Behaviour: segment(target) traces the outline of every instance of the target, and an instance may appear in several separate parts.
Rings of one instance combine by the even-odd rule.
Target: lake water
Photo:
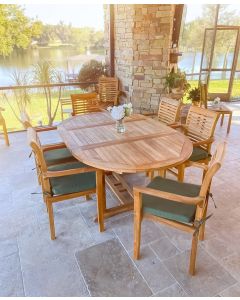
[[[12,71],[16,70],[24,72],[31,72],[33,65],[37,63],[41,60],[45,60],[49,61],[60,71],[64,73],[78,73],[83,63],[91,59],[96,59],[100,61],[104,59],[103,53],[98,54],[80,55],[77,50],[69,47],[65,47],[59,48],[45,48],[31,49],[23,51],[14,51],[11,56],[6,58],[0,57],[0,86],[14,85],[14,83],[11,77]]]
[[[63,47],[61,48],[58,47],[54,48],[43,48],[31,49],[23,51],[14,51],[12,55],[6,58],[0,57],[0,86],[5,86],[15,84],[11,78],[11,74],[15,69],[25,72],[31,72],[32,66],[41,60],[51,61],[56,68],[63,73],[78,73],[83,63],[91,59],[96,59],[100,61],[104,61],[104,54],[79,55],[79,53],[77,50],[70,47]],[[178,66],[181,70],[187,73],[195,73],[199,72],[200,66],[201,56],[200,52],[196,53],[195,60],[195,64],[193,69],[194,53],[190,52],[185,52],[182,57],[180,57]],[[218,55],[214,61],[215,67],[222,67],[223,63],[223,55]],[[211,75],[211,79],[221,79],[222,75],[222,72],[216,72]],[[231,67],[232,57],[232,52],[228,56],[228,67]],[[223,74],[226,76],[226,80],[230,76],[230,72]],[[198,79],[198,76],[191,77],[193,78],[187,77],[190,79]]]

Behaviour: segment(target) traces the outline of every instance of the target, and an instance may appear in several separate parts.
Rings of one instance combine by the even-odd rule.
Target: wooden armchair
[[[0,127],[1,126],[3,131],[3,135],[5,140],[6,145],[8,146],[10,145],[8,135],[6,124],[5,119],[4,119],[2,114],[1,112],[5,110],[4,109],[0,107]]]
[[[193,184],[185,183],[180,182],[160,177],[156,177],[149,183],[147,187],[134,187],[134,259],[140,259],[140,253],[141,223],[143,218],[147,218],[179,229],[188,232],[192,234],[192,246],[190,260],[189,273],[194,276],[195,272],[195,264],[197,251],[198,239],[203,240],[205,230],[204,225],[207,218],[208,197],[209,195],[211,182],[214,175],[221,168],[226,146],[224,142],[218,146],[209,166],[202,165],[194,162],[190,163],[193,165],[204,169],[206,173],[201,186]]]
[[[186,124],[180,126],[185,134],[189,137],[193,144],[193,152],[188,161],[178,167],[177,166],[178,172],[178,180],[183,182],[184,178],[184,174],[185,168],[191,166],[191,161],[196,162],[202,163],[206,165],[208,164],[211,158],[211,147],[214,140],[214,134],[218,118],[218,113],[202,108],[194,106],[191,106],[187,116]]]
[[[158,120],[163,123],[164,123],[169,126],[174,127],[179,120],[180,117],[181,101],[165,97],[162,97],[159,105],[158,116]]]
[[[76,162],[77,160],[73,157],[71,153],[66,147],[65,143],[61,142],[57,143],[46,144],[42,145],[38,136],[39,132],[44,132],[54,130],[57,128],[55,127],[50,127],[52,126],[44,127],[32,127],[31,123],[28,120],[24,121],[24,125],[26,129],[30,128],[35,132],[36,140],[43,154],[47,166],[63,164],[71,162]],[[41,180],[40,171],[37,163],[35,159],[38,180],[39,184],[41,184]]]
[[[72,108],[73,109],[72,116],[84,114],[93,112],[97,112],[102,110],[99,104],[97,93],[83,93],[81,94],[71,94]]]
[[[50,231],[52,240],[56,239],[55,238],[55,230],[53,208],[52,204],[56,202],[62,201],[83,196],[87,196],[91,194],[96,193],[96,182],[95,169],[84,164],[80,162],[76,162],[51,166],[48,166],[42,151],[41,147],[39,146],[38,139],[36,132],[33,128],[28,128],[28,140],[31,147],[33,151],[40,173],[42,185],[42,189],[43,197],[47,207],[49,218]]]
[[[118,103],[118,98],[119,94],[118,87],[118,79],[115,77],[108,77],[102,76],[99,78],[98,91],[99,102],[104,103],[106,103],[106,105],[117,105]]]

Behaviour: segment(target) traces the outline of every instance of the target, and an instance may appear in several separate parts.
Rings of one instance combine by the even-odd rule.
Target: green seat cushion
[[[95,172],[86,172],[88,173],[83,173],[66,176],[51,178],[50,181],[51,186],[53,195],[63,195],[67,194],[80,192],[96,188],[96,177]],[[72,163],[62,164],[48,167],[49,172],[50,171],[59,171],[71,169],[82,168],[86,167],[88,166],[80,162],[74,162]]]
[[[189,159],[191,161],[197,161],[205,159],[211,156],[209,155],[211,154],[207,154],[209,153],[205,150],[199,147],[193,147],[193,151],[192,154]]]
[[[74,158],[71,153],[67,148],[59,148],[61,149],[57,149],[49,150],[44,152],[44,157],[47,165],[50,165],[62,163],[66,162],[68,160],[74,160]]]
[[[161,198],[144,194],[142,195],[143,207],[143,211],[147,213],[167,219],[185,223],[192,223],[195,217],[196,207],[195,205],[190,205]],[[147,187],[154,189],[179,195],[191,197],[195,197],[199,195],[200,190],[201,186],[187,183],[183,183],[169,179],[163,178],[158,176],[153,179],[148,185]]]

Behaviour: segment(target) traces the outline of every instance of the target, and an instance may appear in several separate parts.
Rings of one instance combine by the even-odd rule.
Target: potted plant
[[[177,72],[174,71],[174,67],[167,76],[164,77],[165,81],[165,88],[172,98],[178,99],[182,98],[185,93],[189,90],[190,86],[190,85],[187,81],[185,72],[181,72],[178,68]]]
[[[189,100],[191,100],[192,104],[196,106],[198,106],[200,103],[200,88],[198,87],[194,87],[196,88],[192,88],[188,93],[188,97],[186,98]]]
[[[86,89],[91,87],[93,82],[98,82],[100,76],[105,75],[106,77],[107,73],[107,66],[102,63],[98,61],[94,60],[90,60],[83,65],[79,73],[78,78],[79,82],[83,82],[80,86],[81,88]]]

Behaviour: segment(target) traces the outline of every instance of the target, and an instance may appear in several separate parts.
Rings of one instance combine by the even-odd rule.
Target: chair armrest
[[[187,165],[190,166],[191,166],[195,167],[200,168],[206,171],[208,170],[208,166],[204,164],[201,164],[196,162],[188,161]]]
[[[49,131],[58,129],[57,128],[57,126],[40,126],[38,127],[39,126],[33,128],[38,132]]]
[[[92,172],[96,171],[96,169],[92,167],[87,167],[85,168],[81,168],[71,169],[60,171],[48,171],[43,174],[43,177],[46,178],[54,178],[58,177],[67,176],[78,174],[90,172]]]
[[[166,199],[172,201],[179,202],[187,204],[192,204],[197,205],[204,201],[204,198],[199,196],[197,197],[190,197],[174,194],[153,189],[146,187],[135,186],[133,189],[134,191],[135,192],[148,195]]]
[[[65,142],[64,144],[63,142],[61,143],[52,144],[42,145],[41,148],[43,152],[51,150],[66,148]]]
[[[174,123],[168,124],[168,126],[174,129],[180,128],[184,126],[184,125],[178,122]]]
[[[214,138],[212,137],[213,138],[209,138],[209,139],[197,142],[193,142],[193,146],[207,145],[210,144],[214,142]]]

